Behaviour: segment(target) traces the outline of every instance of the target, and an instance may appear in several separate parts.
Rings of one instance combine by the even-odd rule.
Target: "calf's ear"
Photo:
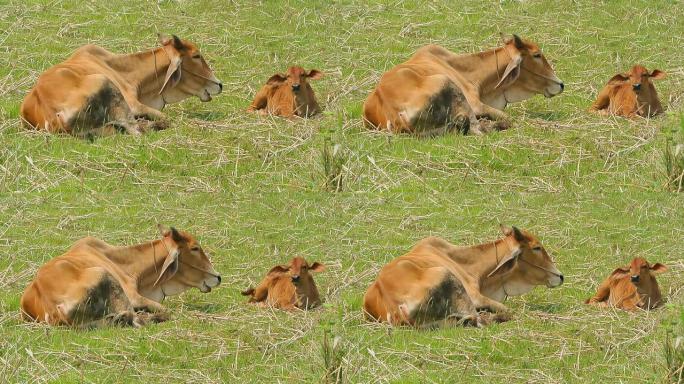
[[[306,75],[308,78],[316,80],[321,78],[324,76],[323,72],[320,71],[315,69],[311,69]]]
[[[290,267],[288,266],[281,265],[277,265],[270,270],[269,270],[268,274],[272,273],[276,273],[278,272],[283,273],[289,271]]]
[[[656,69],[649,74],[649,76],[653,79],[662,79],[666,77],[666,73],[660,70]]]
[[[610,276],[611,277],[619,279],[630,275],[630,269],[628,268],[623,267],[619,267],[612,272]]]
[[[171,227],[170,230],[171,238],[178,244],[185,243],[188,241],[179,233],[181,232],[177,231],[174,227]]]
[[[616,83],[623,82],[629,80],[629,75],[625,74],[616,74],[608,81],[609,85],[611,83]]]
[[[310,264],[309,270],[315,272],[321,272],[325,270],[325,265],[321,263],[317,262],[314,262],[311,266]]]
[[[668,268],[664,265],[660,263],[656,263],[650,267],[650,270],[657,274],[662,273],[668,270]]]
[[[157,223],[157,227],[161,236],[164,237],[169,235],[170,233],[170,229],[164,225],[159,223],[158,225]]]
[[[268,79],[266,84],[273,85],[279,85],[285,82],[287,78],[287,75],[280,73],[276,74],[275,74]]]

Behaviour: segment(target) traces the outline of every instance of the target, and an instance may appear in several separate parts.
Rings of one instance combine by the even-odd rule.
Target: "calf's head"
[[[527,231],[512,227],[501,226],[502,231],[506,237],[510,252],[501,259],[490,275],[501,274],[502,279],[505,279],[504,286],[505,293],[509,295],[521,295],[531,290],[534,286],[545,285],[551,288],[560,286],[564,281],[564,276],[557,268],[554,262],[538,239]]]
[[[504,49],[510,61],[503,73],[495,88],[504,87],[507,101],[512,102],[522,101],[536,94],[542,94],[548,98],[560,94],[564,89],[564,83],[556,75],[554,70],[542,52],[538,45],[530,41],[522,39],[514,34],[513,37],[504,44]]]
[[[217,79],[196,45],[186,40],[182,40],[174,35],[170,37],[160,36],[160,43],[170,61],[160,93],[167,103],[174,103],[192,96],[197,96],[201,101],[206,102],[211,100],[213,95],[221,94],[222,88],[221,80]]]
[[[633,259],[628,267],[621,267],[616,269],[611,275],[615,278],[625,278],[629,276],[630,280],[635,286],[647,288],[653,284],[657,285],[655,275],[666,271],[667,267],[660,263],[656,263],[651,266],[646,259],[639,257]]]
[[[187,232],[179,231],[172,227],[168,229],[159,227],[169,252],[165,259],[155,285],[160,285],[164,294],[168,296],[180,293],[192,287],[198,288],[203,293],[209,292],[221,283],[221,276],[215,271],[211,262],[202,248],[195,238]]]
[[[650,72],[644,67],[640,65],[636,65],[628,72],[615,75],[610,79],[609,84],[618,84],[630,86],[640,104],[649,104],[654,103],[658,96],[651,79],[655,79],[658,80],[666,77],[666,73],[657,69]]]
[[[292,92],[296,104],[295,108],[299,110],[304,114],[310,114],[318,111],[306,111],[307,107],[312,108],[315,101],[315,95],[308,81],[310,79],[316,80],[322,78],[324,74],[320,71],[315,69],[308,71],[299,66],[293,66],[287,69],[287,73],[279,73],[272,76],[268,79],[267,84],[277,87],[286,87]]]

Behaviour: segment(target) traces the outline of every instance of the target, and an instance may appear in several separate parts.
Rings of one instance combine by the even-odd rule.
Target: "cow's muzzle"
[[[631,282],[636,283],[638,283],[640,280],[640,276],[638,275],[632,275],[631,278]]]
[[[641,87],[641,83],[636,83],[632,85],[633,90],[636,91],[640,91]]]
[[[292,86],[292,90],[295,91],[295,92],[300,90],[301,86],[300,84],[293,84]]]

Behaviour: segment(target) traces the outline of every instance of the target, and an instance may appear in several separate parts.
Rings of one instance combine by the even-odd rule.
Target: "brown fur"
[[[289,68],[286,74],[276,74],[272,76],[256,95],[248,110],[250,112],[257,112],[261,114],[269,114],[286,117],[298,116],[301,117],[310,117],[316,114],[320,113],[320,106],[316,100],[315,95],[307,79],[319,79],[324,75],[320,71],[313,69],[307,72],[302,67],[294,66]]]
[[[480,134],[492,129],[506,129],[509,125],[507,115],[502,111],[509,102],[519,102],[540,93],[550,97],[560,94],[564,85],[558,78],[536,44],[514,35],[503,47],[474,54],[457,55],[440,46],[430,45],[421,48],[406,62],[396,66],[384,74],[376,88],[365,101],[363,114],[366,125],[370,128],[385,130],[396,133],[405,132],[424,134],[440,131],[458,130]],[[496,120],[496,124],[482,123],[479,119]]]
[[[364,311],[369,319],[396,325],[424,326],[431,324],[467,323],[481,325],[494,321],[506,321],[509,317],[508,310],[501,302],[507,295],[522,295],[537,285],[558,286],[563,283],[563,277],[537,238],[525,231],[514,228],[502,228],[506,237],[497,241],[469,247],[458,247],[438,237],[430,237],[422,240],[406,254],[395,259],[382,268],[376,281],[371,284],[364,297]],[[477,311],[492,311],[495,315],[482,317]]]
[[[87,45],[80,48],[67,60],[50,68],[42,74],[21,105],[20,112],[25,127],[56,133],[66,133],[81,136],[109,134],[118,130],[137,135],[147,128],[164,129],[164,124],[141,124],[139,120],[160,120],[165,117],[160,111],[166,103],[175,103],[192,96],[197,96],[203,101],[210,101],[212,96],[221,92],[222,86],[200,54],[198,49],[193,43],[174,37],[160,39],[161,47],[148,51],[133,54],[117,55],[95,45]]]
[[[21,298],[22,319],[56,325],[85,326],[102,323],[139,326],[149,321],[162,321],[166,319],[165,308],[159,303],[168,295],[175,295],[195,286],[203,292],[209,292],[220,283],[220,276],[215,272],[209,259],[193,236],[185,232],[179,232],[172,228],[163,232],[163,238],[138,245],[126,247],[116,247],[96,238],[87,237],[78,241],[64,254],[49,261],[37,271],[35,279],[28,285]],[[139,311],[154,312],[153,316],[139,315]]]
[[[321,272],[325,268],[323,264],[316,262],[309,265],[304,258],[296,257],[291,260],[290,265],[278,265],[271,269],[256,288],[250,288],[242,292],[242,295],[251,296],[248,303],[257,303],[263,306],[268,306],[288,310],[292,310],[296,308],[303,309],[311,309],[319,306],[321,302],[317,288],[310,272]]]
[[[628,266],[618,268],[612,272],[610,276],[603,281],[599,287],[595,295],[591,298],[586,300],[585,303],[595,305],[607,307],[608,306],[630,311],[638,309],[653,309],[663,304],[663,300],[655,275],[666,271],[667,267],[659,263],[651,265],[644,258],[634,258]]]
[[[663,109],[654,86],[650,79],[662,79],[666,76],[665,72],[656,69],[650,73],[646,68],[640,65],[635,65],[629,72],[613,76],[599,94],[596,100],[590,108],[590,111],[606,115],[612,114],[631,118],[636,116],[651,117],[663,112]]]

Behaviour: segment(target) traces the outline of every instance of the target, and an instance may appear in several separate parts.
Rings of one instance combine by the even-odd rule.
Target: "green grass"
[[[273,1],[262,2],[164,1],[0,1],[0,382],[232,382],[321,382],[326,372],[322,351],[324,331],[341,339],[343,377],[354,383],[494,382],[563,383],[663,382],[667,374],[663,348],[667,322],[683,301],[684,195],[668,191],[662,155],[666,135],[684,110],[684,8],[679,1],[545,1],[457,2]],[[90,142],[28,132],[19,129],[18,106],[40,72],[66,58],[78,46],[92,42],[117,52],[132,52],[156,46],[156,32],[173,33],[198,43],[224,85],[224,93],[208,104],[190,100],[166,108],[172,129],[139,137],[119,135]],[[23,324],[19,318],[19,296],[40,265],[63,252],[76,240],[90,234],[116,244],[133,244],[155,238],[157,221],[195,233],[224,277],[222,286],[206,295],[194,290],[165,301],[174,320],[140,329],[80,331]],[[538,42],[568,87],[556,99],[537,98],[509,107],[514,129],[481,137],[447,136],[425,139],[365,132],[360,120],[362,102],[385,70],[409,57],[417,47],[436,42],[458,52],[473,52],[498,45],[501,33],[515,33]],[[498,237],[498,223],[518,225],[538,235],[566,276],[566,284],[555,290],[541,288],[508,302],[515,320],[483,329],[463,328],[421,331],[367,324],[361,314],[362,294],[385,262],[406,252],[418,239],[437,234],[459,244],[481,243]],[[316,276],[325,304],[321,310],[293,314],[260,310],[247,305],[238,292],[257,280],[272,266],[296,255],[327,264],[328,270]],[[671,267],[659,280],[670,305],[650,313],[629,314],[586,307],[582,303],[608,273],[636,255]],[[244,112],[256,90],[268,77],[292,64],[321,69],[327,76],[312,84],[325,111],[321,118],[304,121],[261,118]],[[603,118],[585,112],[599,89],[611,76],[638,63],[670,73],[656,85],[667,114],[654,120]],[[326,189],[320,155],[326,137],[344,149],[343,190],[335,193]]]

